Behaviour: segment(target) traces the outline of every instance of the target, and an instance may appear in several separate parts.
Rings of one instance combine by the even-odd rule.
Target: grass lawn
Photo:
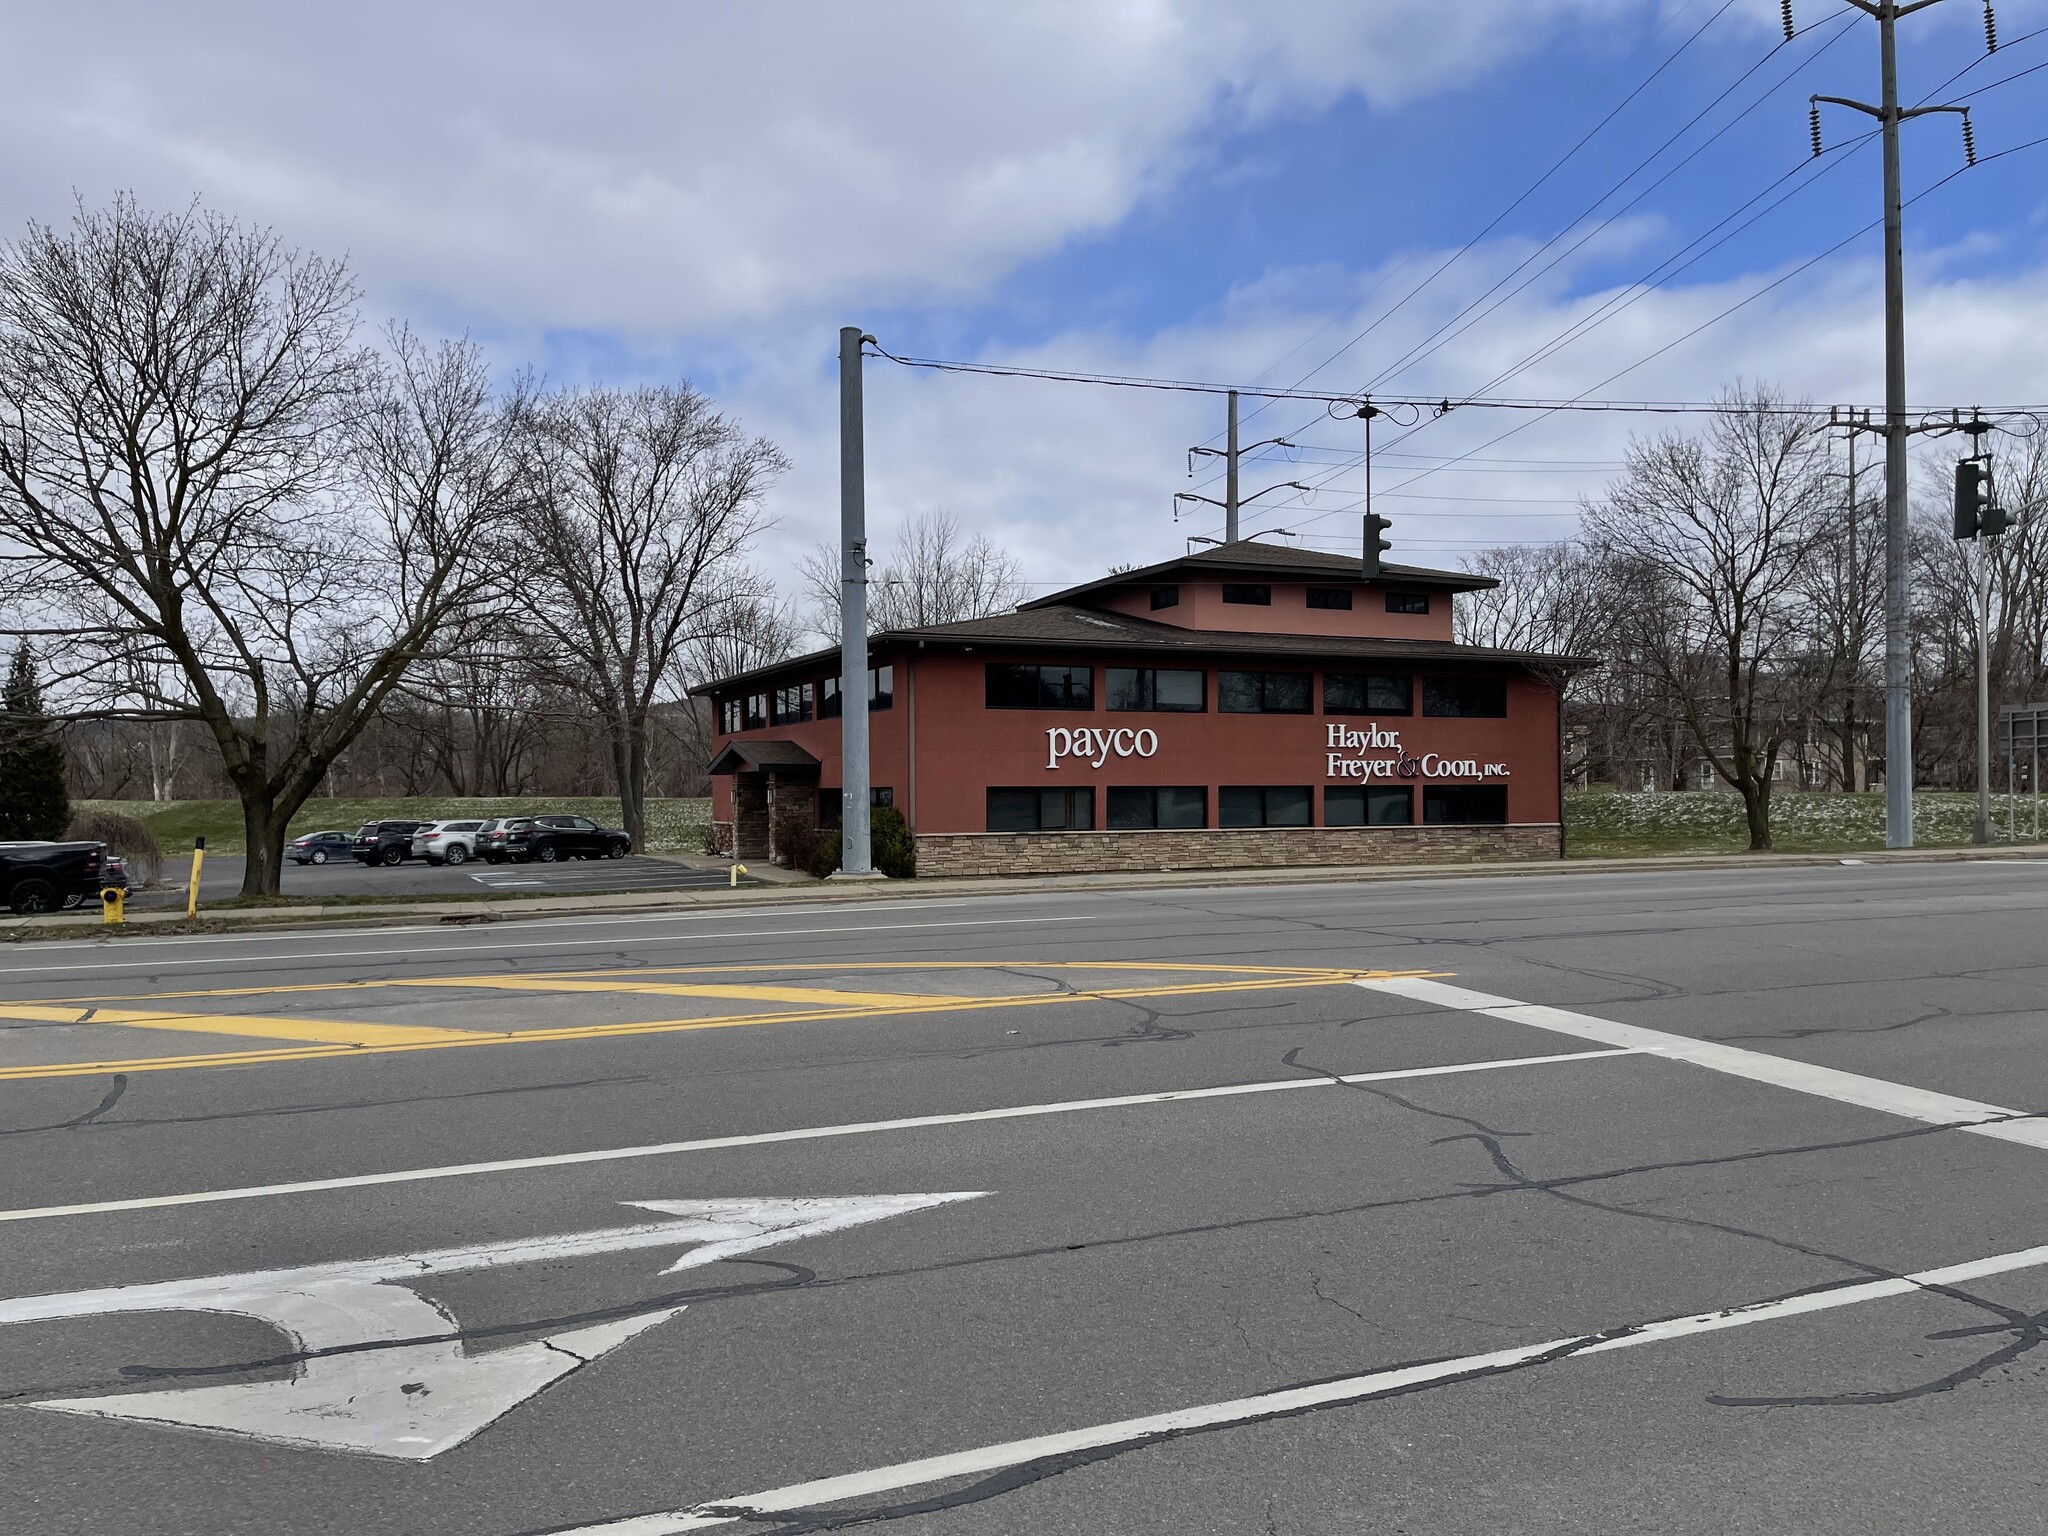
[[[619,801],[611,797],[511,798],[408,797],[376,799],[312,799],[291,823],[292,835],[325,830],[353,832],[366,821],[382,819],[470,819],[545,812],[585,815],[605,826],[620,826]],[[224,799],[161,802],[137,801],[75,801],[77,809],[102,809],[134,816],[150,826],[167,858],[192,847],[195,836],[205,836],[209,852],[236,854],[245,852],[239,802]],[[647,802],[648,851],[700,853],[709,819],[709,798],[651,799]]]
[[[1566,793],[1567,850],[1571,857],[1608,857],[1688,853],[1736,853],[1748,850],[1748,838],[1741,797],[1733,792],[1625,792],[1590,790]],[[1881,792],[1857,794],[1785,793],[1774,794],[1771,809],[1774,850],[1786,852],[1857,852],[1884,847],[1884,798]],[[1915,839],[1918,846],[1967,846],[1970,842],[1976,802],[1974,794],[1922,792],[1915,797]],[[1993,841],[2005,842],[2005,797],[1993,796]],[[2031,841],[2032,820],[2029,802],[2022,798],[2018,806],[2018,841]]]

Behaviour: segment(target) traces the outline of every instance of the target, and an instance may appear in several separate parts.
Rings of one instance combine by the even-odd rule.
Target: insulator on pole
[[[1822,136],[1821,115],[1817,104],[1810,106],[1810,129],[1813,155],[1817,158],[1824,154]]]
[[[1973,128],[1966,108],[1962,115],[1962,133],[1967,165],[1973,167],[1977,164]]]
[[[1793,40],[1796,32],[1793,13],[1793,0],[1781,0],[1781,9],[1784,34],[1787,41]]]
[[[1996,53],[1998,46],[1995,17],[1992,0],[1985,0],[1984,11],[1984,25],[1988,53]]]

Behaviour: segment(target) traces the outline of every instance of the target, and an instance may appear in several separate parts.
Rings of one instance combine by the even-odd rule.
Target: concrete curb
[[[221,933],[256,930],[411,925],[425,919],[468,927],[515,919],[725,909],[1087,891],[1236,888],[1317,884],[1360,884],[1437,879],[1547,876],[1951,862],[2048,860],[2048,844],[1835,853],[1707,854],[1456,865],[1327,866],[1043,876],[988,876],[855,885],[811,881],[715,890],[687,890],[439,902],[415,902],[243,909],[209,915],[189,926],[180,912],[136,912],[122,926],[103,925],[96,914],[68,913],[0,920],[0,941],[47,937],[55,939],[144,937],[150,932]]]

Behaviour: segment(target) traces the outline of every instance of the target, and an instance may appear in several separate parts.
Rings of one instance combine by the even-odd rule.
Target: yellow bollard
[[[746,866],[735,862],[730,868],[730,885],[736,889],[740,876],[748,872]]]
[[[205,846],[205,838],[201,836],[195,839],[188,894],[187,917],[189,921],[195,919],[198,902],[200,878]]]
[[[119,924],[125,922],[125,889],[110,886],[102,889],[101,896],[103,907],[102,924]]]

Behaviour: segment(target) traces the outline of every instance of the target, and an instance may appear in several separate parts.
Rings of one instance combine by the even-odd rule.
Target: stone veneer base
[[[1208,829],[1039,833],[927,834],[916,836],[917,873],[925,877],[1336,866],[1457,864],[1517,860],[1561,859],[1563,853],[1561,825],[1551,824]]]

